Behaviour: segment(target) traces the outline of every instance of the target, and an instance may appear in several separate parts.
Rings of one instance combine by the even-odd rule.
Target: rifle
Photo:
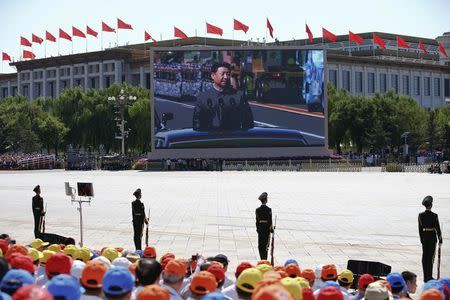
[[[438,253],[437,268],[437,279],[440,279],[440,272],[441,256],[441,245],[439,242],[438,247]]]
[[[46,221],[45,221],[47,209],[47,204],[46,202],[45,207],[44,214],[41,219],[41,223],[42,233],[45,233],[45,225]]]
[[[274,241],[276,225],[277,216],[275,216],[275,222],[273,228],[271,243],[271,248],[270,252],[271,258],[271,265],[274,266]]]
[[[148,247],[149,229],[149,222],[150,212],[150,208],[148,209],[147,222],[146,226],[145,241],[146,247]]]

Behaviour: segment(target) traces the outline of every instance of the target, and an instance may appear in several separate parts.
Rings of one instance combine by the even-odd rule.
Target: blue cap
[[[140,256],[142,259],[143,255],[143,251],[141,250],[136,250],[136,254]]]
[[[29,285],[34,283],[34,280],[32,275],[28,272],[24,270],[20,269],[10,269],[4,276],[1,281],[0,286],[1,290],[6,293],[10,295],[11,295],[18,289],[24,285]]]
[[[443,283],[439,280],[428,280],[423,286],[423,291],[425,291],[429,289],[435,289],[439,291],[440,293],[444,294],[444,288]]]
[[[450,289],[450,278],[440,278],[439,281],[440,282],[443,284],[441,285],[448,286],[446,287]]]
[[[114,295],[120,295],[125,294],[129,292],[133,289],[135,279],[131,273],[126,269],[122,267],[115,267],[108,270],[105,274],[103,278],[103,286],[102,288],[105,294]]]
[[[0,293],[0,300],[11,300],[11,298],[8,294],[1,292]]]
[[[387,275],[386,280],[388,281],[392,288],[402,288],[407,285],[404,279],[399,273],[395,272],[392,272]]]
[[[67,300],[78,300],[81,296],[83,292],[79,282],[75,277],[65,274],[61,274],[52,278],[49,282],[47,286],[47,290],[55,297],[63,297]]]
[[[201,298],[203,300],[228,300],[231,298],[229,298],[223,294],[219,292],[213,292],[215,293],[210,293]]]
[[[284,264],[284,266],[286,266],[290,264],[294,264],[298,266],[298,262],[294,259],[288,259]]]
[[[331,287],[335,287],[339,289],[340,289],[340,285],[335,281],[328,280],[330,281],[326,281],[320,286],[320,290],[321,289],[331,286]]]

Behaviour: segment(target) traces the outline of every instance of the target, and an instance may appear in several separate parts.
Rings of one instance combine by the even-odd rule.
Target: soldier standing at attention
[[[422,246],[423,251],[422,258],[422,263],[424,278],[424,283],[432,279],[433,265],[434,258],[435,254],[437,239],[441,245],[443,241],[439,222],[438,215],[431,211],[433,199],[431,196],[427,196],[422,200],[422,205],[425,206],[426,210],[418,215],[418,224],[420,239]]]
[[[141,189],[138,188],[133,194],[136,198],[132,203],[132,214],[134,234],[134,242],[136,250],[142,250],[141,243],[143,233],[143,229],[144,223],[147,224],[148,222],[145,215],[145,210],[144,205],[140,200],[142,195],[141,193]]]
[[[34,219],[34,232],[35,238],[38,238],[41,232],[41,227],[42,219],[45,214],[43,202],[43,198],[40,196],[41,192],[40,187],[38,184],[33,190],[36,194],[32,199],[32,208]]]
[[[267,260],[269,243],[270,237],[270,233],[273,232],[272,221],[272,213],[271,209],[266,205],[268,200],[268,194],[264,191],[258,198],[261,202],[261,206],[256,209],[256,225],[258,236],[258,247],[261,260]]]

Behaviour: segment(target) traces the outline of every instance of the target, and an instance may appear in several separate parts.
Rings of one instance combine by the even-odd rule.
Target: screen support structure
[[[83,248],[83,221],[82,204],[87,202],[90,206],[91,201],[91,197],[83,197],[79,196],[78,201],[75,196],[76,192],[76,189],[70,186],[68,182],[67,182],[65,183],[66,195],[71,197],[71,203],[73,204],[74,202],[78,203],[78,207],[77,210],[79,211],[80,223],[80,239],[79,246]]]

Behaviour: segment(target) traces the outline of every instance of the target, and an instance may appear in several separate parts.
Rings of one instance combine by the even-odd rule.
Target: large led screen
[[[283,147],[324,147],[325,140],[324,54],[323,50],[285,49],[203,50],[182,50],[178,49],[153,51],[153,62],[154,136],[156,149],[216,148]]]

